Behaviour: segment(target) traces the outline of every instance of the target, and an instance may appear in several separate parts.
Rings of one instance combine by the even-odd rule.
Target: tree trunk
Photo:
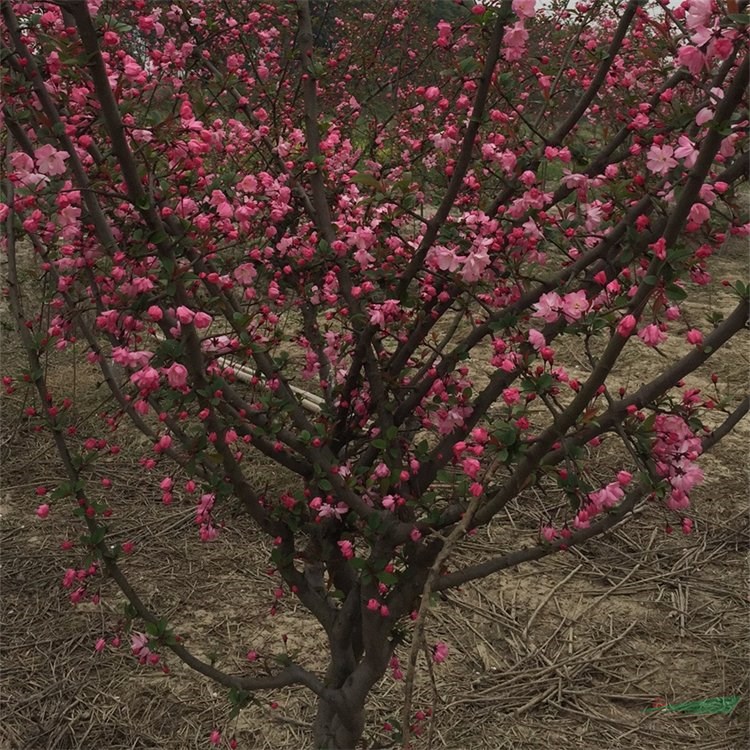
[[[365,718],[364,705],[342,713],[334,706],[325,700],[320,700],[317,713],[313,727],[313,736],[316,750],[355,750],[364,730],[365,724]]]

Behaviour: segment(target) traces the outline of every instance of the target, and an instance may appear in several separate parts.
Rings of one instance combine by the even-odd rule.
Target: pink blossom
[[[176,312],[176,316],[178,320],[181,324],[191,324],[196,314],[189,308],[181,305],[177,308]]]
[[[561,309],[566,318],[569,322],[580,319],[587,311],[589,307],[589,303],[586,297],[585,291],[582,290],[566,294],[562,299],[561,304]]]
[[[674,148],[668,145],[662,146],[652,145],[647,154],[647,158],[646,167],[655,174],[662,175],[666,175],[673,167],[677,166],[677,161],[673,158],[674,154]]]
[[[212,745],[217,746],[221,744],[222,738],[222,734],[218,729],[214,729],[211,733],[209,738]]]
[[[147,635],[143,633],[134,632],[131,636],[131,652],[140,658],[144,659],[151,653],[148,646],[149,642],[149,639]]]
[[[371,306],[369,314],[369,323],[380,328],[384,328],[386,323],[386,318],[381,304],[375,304]]]
[[[434,86],[430,86],[424,91],[424,96],[427,101],[433,102],[438,100],[440,96],[440,91],[438,87]]]
[[[478,281],[491,262],[485,246],[480,246],[477,250],[472,252],[465,260],[461,271],[461,275],[464,281],[471,283]]]
[[[159,372],[151,366],[147,366],[136,372],[130,376],[130,380],[143,392],[150,393],[158,388],[160,379]]]
[[[35,157],[38,171],[47,176],[55,176],[63,174],[66,172],[65,162],[70,156],[64,151],[59,151],[49,144],[47,144],[35,150]]]
[[[520,400],[520,391],[516,388],[505,388],[502,393],[502,397],[505,403],[510,406],[519,402]]]
[[[695,146],[688,136],[682,134],[678,139],[678,146],[674,151],[674,156],[679,159],[685,159],[684,163],[685,167],[689,168],[693,167],[697,159],[698,152]]]
[[[695,30],[707,26],[711,11],[711,0],[691,0],[685,15],[685,22],[687,27],[691,30]]]
[[[650,324],[643,327],[638,333],[638,337],[648,346],[655,347],[662,343],[666,340],[667,336],[657,324]]]
[[[157,453],[161,453],[169,449],[172,442],[172,438],[168,435],[162,435],[159,439],[154,445],[154,451]]]
[[[621,319],[617,326],[617,332],[620,336],[629,337],[637,325],[637,321],[634,315],[628,314]]]
[[[627,486],[631,481],[633,475],[629,472],[625,470],[622,470],[617,473],[617,481],[623,486]]]
[[[699,74],[705,64],[705,56],[697,47],[691,46],[684,46],[678,49],[677,59],[680,65],[688,68],[689,72],[694,75]]]
[[[503,55],[504,59],[511,62],[518,60],[523,56],[524,49],[530,33],[524,28],[523,20],[521,20],[511,26],[506,27],[503,38]]]
[[[32,172],[34,168],[34,163],[32,158],[24,152],[20,151],[14,151],[9,157],[10,164],[16,172],[27,173]]]
[[[549,543],[551,543],[557,537],[557,532],[552,526],[546,525],[542,527],[540,532],[543,539]]]
[[[692,328],[688,331],[686,335],[686,339],[690,344],[695,345],[701,345],[703,342],[703,335],[700,330]]]
[[[156,305],[152,305],[148,307],[147,313],[151,320],[155,322],[159,322],[163,318],[164,314],[163,310],[158,306]]]
[[[536,351],[538,351],[546,345],[546,340],[542,333],[536,329],[530,329],[528,335],[528,339],[529,341]]]
[[[653,243],[648,246],[653,252],[656,258],[663,261],[667,258],[667,254],[666,241],[664,237],[660,237],[657,241]]]
[[[435,663],[442,663],[446,660],[449,650],[447,645],[443,642],[439,642],[433,647],[432,654],[432,658]]]
[[[549,292],[542,295],[537,303],[534,304],[534,312],[531,314],[536,317],[541,317],[544,321],[549,323],[554,322],[558,319],[562,301],[561,297],[555,292]]]
[[[50,505],[45,503],[39,505],[36,511],[36,515],[42,520],[46,519],[49,515],[50,511]]]
[[[234,269],[233,274],[236,281],[243,286],[251,286],[257,276],[257,271],[252,263],[245,263]]]
[[[167,380],[170,386],[174,388],[180,388],[186,386],[188,374],[187,368],[183,365],[178,363],[173,363],[166,371]]]
[[[99,638],[96,642],[94,648],[95,652],[97,653],[101,653],[104,649],[106,646],[106,640],[103,638]]]
[[[536,11],[535,8],[536,0],[513,0],[512,7],[513,12],[520,18],[524,19],[534,17]]]
[[[441,270],[451,272],[457,271],[461,264],[461,260],[454,250],[443,246],[434,246],[430,252],[428,258],[431,263]]]
[[[703,107],[697,114],[695,118],[695,123],[699,126],[701,126],[712,120],[714,116],[714,112],[712,108],[708,107]]]
[[[694,203],[690,210],[689,217],[689,221],[695,224],[700,225],[706,222],[710,217],[710,209],[704,203]]]
[[[624,492],[621,485],[617,482],[613,482],[602,488],[589,494],[588,496],[592,503],[596,512],[612,508],[623,498]]]
[[[208,314],[202,311],[200,311],[195,314],[193,321],[194,326],[198,329],[206,329],[211,325],[212,321],[212,317]]]
[[[462,465],[463,472],[470,478],[475,479],[477,476],[481,468],[481,465],[478,459],[469,457],[463,460]]]
[[[352,542],[348,540],[339,540],[337,544],[343,557],[348,560],[353,558],[354,554],[354,551]]]

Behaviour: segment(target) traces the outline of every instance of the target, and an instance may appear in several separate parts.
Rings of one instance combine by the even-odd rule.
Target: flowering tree
[[[97,596],[98,574],[111,576],[127,598],[130,617],[146,629],[131,636],[134,653],[154,664],[165,650],[226,687],[239,708],[256,692],[302,683],[318,697],[314,739],[319,748],[352,748],[363,734],[367,694],[389,669],[401,674],[393,649],[413,630],[408,672],[413,671],[430,595],[586,541],[623,522],[642,499],[662,502],[688,526],[689,493],[703,476],[695,460],[737,424],[749,402],[684,389],[683,379],[712,358],[744,327],[748,312],[748,286],[735,282],[736,309],[704,330],[685,327],[680,306],[692,286],[711,284],[710,260],[730,235],[744,235],[734,190],[747,176],[747,18],[734,3],[688,0],[680,6],[595,1],[535,12],[535,0],[501,0],[483,5],[415,2],[362,3],[108,0],[2,1],[6,178],[2,215],[8,259],[8,291],[39,402],[28,413],[51,431],[69,479],[36,509],[41,518],[69,506],[85,525],[80,568],[65,575],[74,602]],[[238,505],[274,543],[273,563],[285,589],[308,609],[327,633],[329,666],[323,675],[288,657],[271,668],[254,652],[244,674],[229,674],[193,655],[128,581],[129,543],[113,545],[109,517],[119,501],[85,482],[93,463],[115,447],[117,429],[128,420],[153,444],[141,464],[159,479],[165,505],[179,493],[194,497],[196,523],[206,543],[220,533],[222,513]],[[45,351],[67,347],[81,341],[113,394],[99,435],[77,435],[68,394],[50,390],[43,365]],[[451,566],[449,552],[459,539],[517,505],[531,487],[563,497],[540,522],[539,537],[462,568]],[[654,378],[625,387],[611,374],[621,358],[685,335],[688,345]],[[30,248],[50,291],[38,312],[30,305],[35,293],[19,284],[20,247]],[[281,466],[288,481],[272,490],[254,486],[246,471],[259,454]],[[584,465],[619,442],[621,466],[604,486],[593,485]],[[559,351],[562,341],[582,353],[574,373]],[[403,733],[409,734],[410,697],[406,694]],[[435,661],[446,658],[445,646],[433,644]]]

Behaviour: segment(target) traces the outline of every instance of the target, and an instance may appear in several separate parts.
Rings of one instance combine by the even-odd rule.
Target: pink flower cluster
[[[212,493],[207,493],[202,495],[196,508],[195,523],[201,526],[199,532],[201,541],[213,541],[218,535],[218,529],[213,524],[212,515],[212,511],[215,501],[215,495]]]
[[[588,494],[588,502],[579,509],[573,521],[573,526],[577,529],[588,528],[593,519],[618,505],[625,495],[624,487],[628,485],[632,479],[632,475],[628,472],[623,470],[617,474],[617,481],[610,483],[604,487]]]
[[[694,462],[702,452],[702,442],[691,430],[685,420],[678,416],[661,414],[656,417],[654,427],[657,435],[652,450],[658,474],[667,480],[671,489],[667,502],[668,507],[673,510],[685,510],[689,505],[689,492],[704,479],[703,470]]]
[[[138,658],[140,664],[148,664],[154,666],[160,661],[160,655],[149,648],[149,637],[144,633],[134,632],[131,636],[131,653]]]

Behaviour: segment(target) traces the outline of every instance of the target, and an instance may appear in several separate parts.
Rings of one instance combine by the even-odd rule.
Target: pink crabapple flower
[[[44,520],[49,516],[50,510],[50,505],[46,503],[40,504],[36,510],[36,514],[40,519]]]
[[[673,167],[677,166],[677,162],[674,158],[674,149],[670,146],[662,146],[654,145],[648,150],[646,166],[652,173],[659,175],[666,175]]]
[[[195,313],[189,308],[182,305],[177,308],[176,312],[176,316],[178,320],[181,324],[188,324],[192,323],[195,317]]]
[[[148,646],[149,642],[148,636],[143,633],[135,632],[131,634],[131,652],[140,659],[144,659],[148,657],[151,652]]]
[[[578,320],[586,313],[589,307],[589,303],[586,297],[585,291],[581,290],[567,294],[562,298],[561,305],[561,310],[568,321],[571,322]]]
[[[449,650],[447,645],[443,642],[439,642],[433,647],[432,654],[433,661],[436,663],[442,663],[446,660]]]
[[[617,475],[617,481],[623,486],[627,486],[632,480],[633,475],[629,472],[625,470],[620,470]]]
[[[550,323],[555,322],[558,318],[562,303],[560,295],[555,292],[549,292],[541,295],[538,302],[534,304],[534,309],[533,316],[542,318],[545,322]]]
[[[694,166],[697,159],[698,152],[692,141],[686,135],[681,135],[678,139],[678,146],[674,151],[674,156],[679,159],[684,159],[684,163],[685,167],[690,168]]]
[[[634,315],[628,314],[623,317],[619,322],[617,326],[617,333],[621,336],[626,338],[630,336],[637,325],[637,321]]]
[[[552,526],[546,525],[542,527],[540,532],[542,537],[546,542],[551,543],[557,537],[557,532]]]
[[[650,324],[640,329],[638,336],[644,344],[650,347],[655,347],[661,344],[667,339],[667,335],[661,329],[658,324]]]
[[[200,311],[195,314],[193,321],[193,325],[198,329],[206,329],[211,325],[212,321],[212,317],[208,314],[204,312]]]
[[[48,176],[56,176],[64,174],[66,170],[65,161],[69,158],[69,154],[63,151],[59,151],[49,144],[47,144],[35,150],[34,154],[39,172]]]
[[[686,335],[686,341],[692,345],[698,346],[703,343],[703,335],[701,331],[697,329],[690,329]]]
[[[696,114],[695,121],[696,125],[701,126],[712,120],[714,116],[714,111],[709,107],[704,107]]]
[[[338,546],[343,557],[348,560],[353,558],[354,554],[353,545],[351,541],[346,540],[342,540],[337,542],[337,546]]]
[[[528,333],[528,340],[537,352],[546,346],[546,341],[544,336],[539,330],[531,328]]]
[[[180,388],[185,386],[187,382],[188,373],[187,369],[184,365],[177,363],[173,363],[165,372],[169,385],[174,388]]]
[[[536,0],[513,0],[512,5],[512,10],[518,17],[523,19],[528,18],[533,18],[536,12],[535,6],[536,4]]]
[[[687,68],[691,74],[696,75],[700,73],[706,62],[706,57],[698,48],[691,45],[680,47],[677,54],[679,64]]]
[[[234,269],[233,274],[236,281],[243,286],[248,287],[252,285],[257,276],[257,272],[253,264],[249,263],[245,263]]]

